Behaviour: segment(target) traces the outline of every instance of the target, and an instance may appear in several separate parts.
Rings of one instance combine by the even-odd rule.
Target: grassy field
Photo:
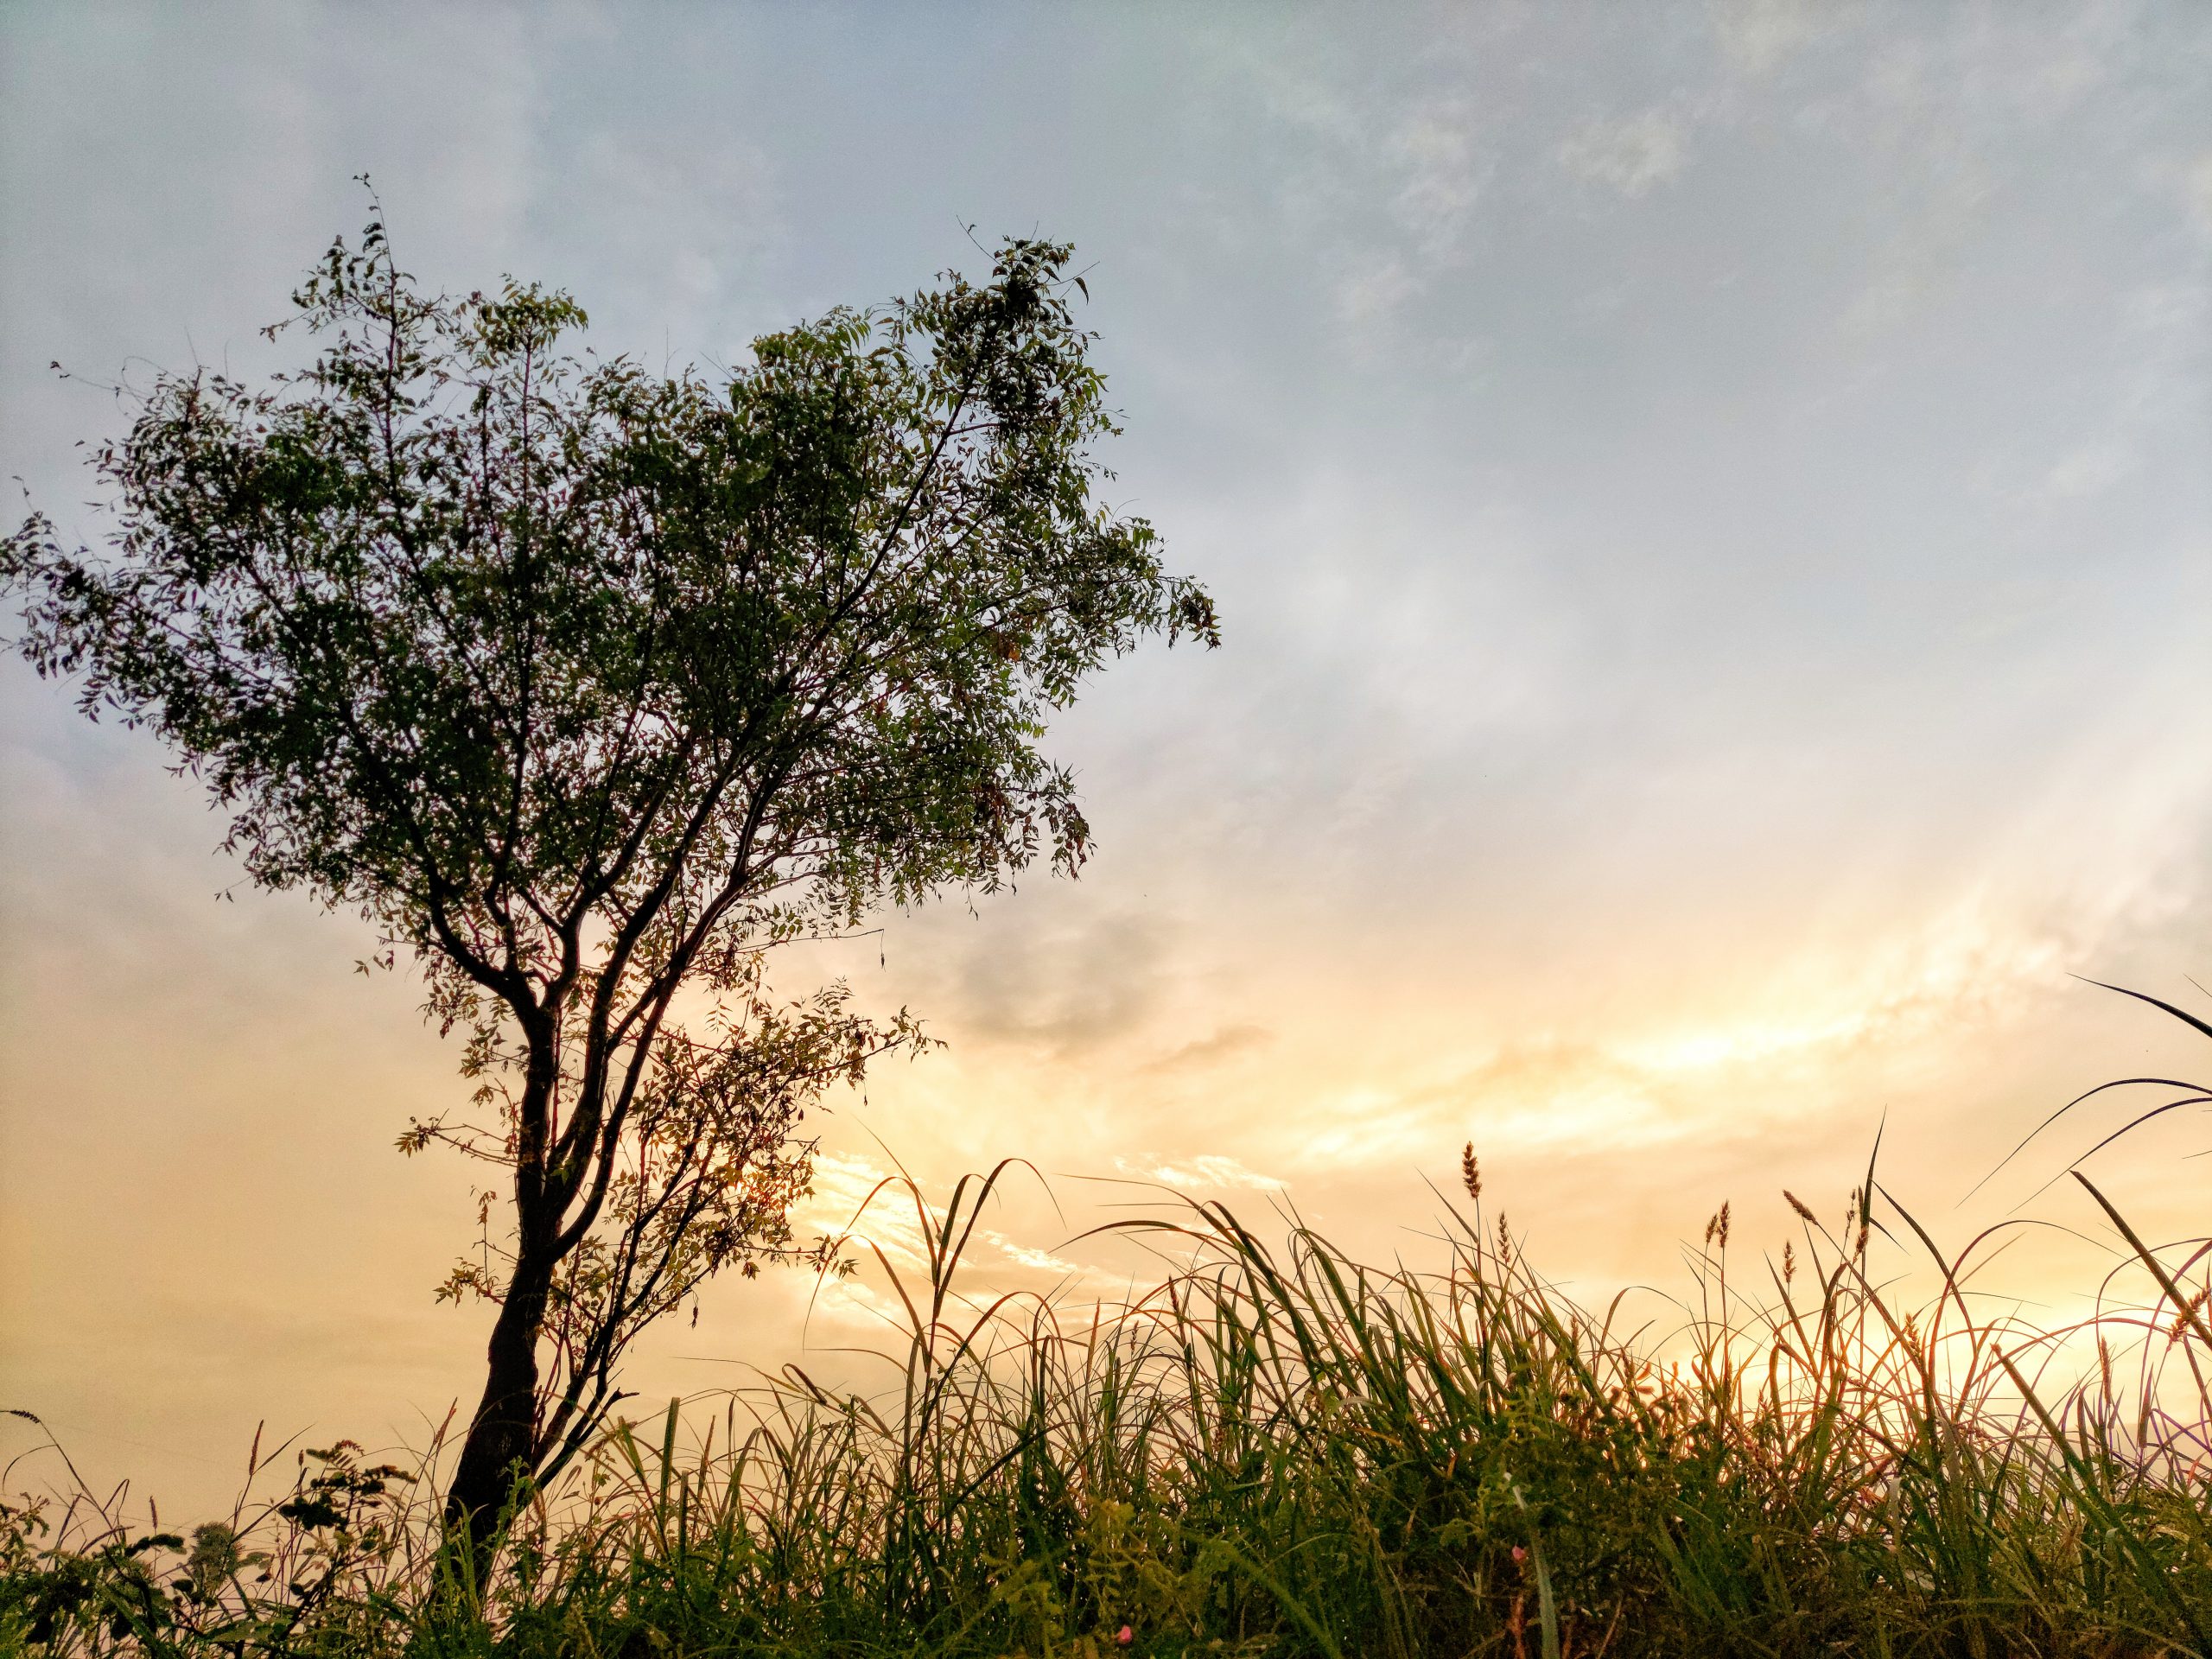
[[[841,1397],[801,1374],[618,1430],[560,1491],[524,1495],[490,1583],[462,1583],[436,1548],[433,1488],[339,1446],[310,1459],[285,1500],[181,1535],[127,1529],[88,1495],[16,1503],[0,1529],[0,1651],[481,1655],[1824,1655],[2212,1654],[2212,1348],[2201,1245],[2151,1246],[2107,1205],[2145,1294],[2082,1328],[2052,1332],[1983,1315],[1930,1240],[1872,1183],[1833,1227],[1792,1198],[1805,1224],[1753,1288],[1732,1282],[1725,1210],[1694,1252],[1700,1287],[1680,1330],[1630,1336],[1546,1281],[1484,1210],[1471,1152],[1438,1258],[1427,1269],[1363,1268],[1306,1230],[1265,1240],[1217,1205],[1144,1224],[1164,1263],[1156,1289],[1126,1306],[1065,1308],[1017,1296],[977,1307],[961,1294],[960,1255],[994,1183],[971,1179],[938,1211],[908,1189],[928,1240],[929,1272],[894,1284],[910,1321],[902,1379],[881,1397]],[[1885,1284],[1914,1253],[1942,1277],[1923,1306],[1896,1306]]]

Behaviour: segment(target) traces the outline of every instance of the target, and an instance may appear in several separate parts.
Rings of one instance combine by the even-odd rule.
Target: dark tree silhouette
[[[1039,754],[1044,720],[1094,670],[1151,632],[1218,640],[1207,595],[1162,570],[1149,525],[1099,505],[1091,443],[1112,429],[1058,245],[1009,241],[980,286],[950,273],[933,291],[765,337],[728,376],[659,375],[563,349],[585,316],[566,296],[522,284],[453,300],[417,288],[373,221],[357,248],[340,241],[295,296],[294,318],[321,343],[311,366],[254,387],[205,370],[160,377],[138,398],[128,435],[96,451],[115,523],[103,550],[69,549],[35,513],[0,547],[0,575],[24,603],[21,651],[42,674],[77,677],[82,709],[155,731],[230,815],[229,844],[256,882],[356,909],[379,927],[384,966],[412,957],[442,1029],[463,1031],[478,1121],[415,1121],[400,1145],[453,1144],[505,1168],[505,1210],[441,1293],[496,1303],[485,1383],[448,1490],[448,1517],[481,1539],[518,1477],[547,1477],[576,1452],[610,1408],[625,1344],[724,1265],[825,1255],[795,1244],[785,1217],[810,1166],[796,1126],[823,1088],[919,1039],[913,1020],[859,1018],[839,986],[779,1003],[763,978],[763,950],[953,887],[992,887],[1038,857],[1071,873],[1088,842],[1069,774]]]

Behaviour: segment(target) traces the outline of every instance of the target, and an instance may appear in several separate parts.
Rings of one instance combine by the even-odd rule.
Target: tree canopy
[[[912,1018],[861,1019],[836,983],[790,1002],[771,994],[761,952],[950,887],[993,887],[1036,860],[1072,873],[1090,839],[1068,772],[1039,751],[1047,716],[1146,634],[1219,638],[1205,591],[1163,569],[1152,526],[1103,505],[1094,443],[1114,430],[1061,245],[1009,240],[980,283],[948,272],[932,289],[761,337],[734,372],[658,373],[571,346],[586,315],[567,295],[517,283],[457,298],[427,291],[397,266],[380,222],[336,245],[297,290],[289,320],[319,346],[308,365],[255,385],[203,369],[161,376],[139,394],[127,435],[94,451],[113,516],[101,548],[73,548],[36,512],[0,546],[0,575],[23,601],[20,650],[42,674],[74,677],[82,709],[152,730],[229,814],[229,844],[255,881],[360,912],[379,929],[385,961],[418,960],[441,1027],[464,1031],[479,1114],[415,1120],[402,1146],[456,1145],[504,1168],[507,1212],[444,1289],[498,1303],[486,1391],[459,1459],[451,1506],[464,1522],[498,1506],[515,1473],[543,1473],[572,1455],[614,1399],[614,1363],[629,1337],[723,1265],[798,1253],[785,1217],[807,1176],[797,1123],[825,1086],[919,1039]]]

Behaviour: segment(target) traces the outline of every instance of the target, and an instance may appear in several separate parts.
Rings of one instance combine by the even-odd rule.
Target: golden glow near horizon
[[[44,365],[105,378],[132,360],[276,366],[255,334],[377,177],[405,264],[457,289],[514,273],[573,286],[604,353],[727,363],[762,328],[912,287],[973,252],[957,225],[1065,235],[1082,250],[1123,439],[1114,490],[1222,603],[1222,652],[1149,651],[1113,667],[1053,730],[1100,836],[1084,878],[888,918],[881,940],[791,951],[792,988],[842,974],[869,1007],[913,1007],[950,1046],[833,1103],[801,1231],[852,1232],[855,1280],[732,1279],[647,1344],[629,1385],[659,1401],[793,1363],[861,1379],[896,1299],[873,1252],[910,1277],[925,1252],[905,1193],[866,1194],[903,1166],[938,1204],[962,1173],[1024,1159],[976,1236],[972,1284],[1114,1301],[1160,1264],[1100,1225],[1198,1198],[1278,1230],[1294,1215],[1375,1260],[1421,1259],[1471,1141],[1486,1194],[1541,1269],[1596,1304],[1629,1283],[1681,1291],[1681,1252],[1726,1200],[1747,1271],[1798,1230],[1783,1188],[1837,1216],[1881,1134],[1880,1180],[1950,1249],[2025,1206],[1986,1284],[2063,1319],[2111,1265],[2099,1219],[2056,1174],[2128,1115],[2100,1098],[1968,1196],[2034,1122],[2109,1077],[2212,1073],[2201,1039],[2077,975],[2188,1000],[2212,965],[2212,493],[2205,368],[2212,257],[2212,19],[2190,6],[2086,7],[2067,29],[1977,9],[1681,4],[1605,21],[1500,10],[1082,12],[967,21],[618,7],[537,18],[15,9],[0,22],[0,437],[37,502],[90,536],[76,441],[113,429],[114,405]],[[0,1405],[39,1410],[96,1482],[130,1476],[183,1512],[226,1503],[253,1432],[418,1444],[480,1376],[485,1318],[429,1295],[471,1234],[470,1168],[391,1150],[407,1117],[466,1094],[404,976],[359,978],[359,925],[233,885],[217,823],[158,752],[9,663],[0,683]],[[2202,1232],[2206,1120],[2187,1112],[2101,1154],[2092,1167],[2152,1231]]]

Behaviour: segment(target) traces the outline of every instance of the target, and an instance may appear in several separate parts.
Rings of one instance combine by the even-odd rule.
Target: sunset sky
[[[2027,1128],[2082,1088],[2134,1071],[2212,1074],[2205,1043],[2079,975],[2205,1006],[2212,965],[2211,13],[2199,4],[1862,5],[1721,0],[1680,6],[0,7],[0,467],[72,530],[98,534],[78,446],[122,419],[96,381],[198,360],[258,374],[288,359],[254,336],[332,236],[359,229],[372,174],[403,265],[463,290],[512,273],[571,289],[598,347],[659,365],[741,361],[752,336],[831,307],[910,291],[1008,232],[1074,242],[1124,435],[1115,490],[1220,602],[1222,650],[1146,649],[1098,678],[1049,743],[1079,773],[1099,849],[1083,878],[885,918],[885,934],[790,964],[921,1014],[950,1046],[834,1103],[809,1229],[834,1228],[895,1156],[931,1185],[1017,1154],[1053,1183],[1007,1205],[983,1268],[1110,1294],[1133,1259],[1066,1239],[1161,1183],[1260,1215],[1282,1205],[1376,1255],[1414,1255],[1468,1140],[1532,1257],[1581,1294],[1681,1279],[1676,1245],[1732,1200],[1740,1249],[1780,1249],[1789,1189],[1837,1210],[1885,1116],[1885,1184],[1955,1247],[2125,1119],[2105,1105],[1960,1203]],[[252,1433],[409,1442],[480,1382],[486,1314],[429,1297],[471,1228],[467,1168],[391,1150],[404,1121],[464,1091],[409,982],[356,976],[360,925],[238,886],[215,818],[148,739],[98,726],[10,658],[0,672],[0,1399],[46,1415],[86,1471],[191,1509],[233,1488]],[[650,1401],[855,1341],[874,1294],[776,1276],[714,1287],[697,1325],[655,1338],[635,1382]],[[2206,1120],[2177,1113],[2092,1166],[2152,1231],[2202,1230]],[[2091,1236],[2033,1235],[1992,1281],[2061,1309],[2093,1293],[2101,1261],[2083,1198],[2054,1187],[2030,1208]]]

